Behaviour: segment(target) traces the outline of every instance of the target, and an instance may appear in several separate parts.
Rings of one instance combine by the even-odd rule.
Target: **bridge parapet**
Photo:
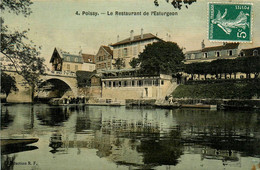
[[[72,77],[76,77],[76,74],[74,72],[66,71],[47,71],[46,74],[49,75],[56,75],[65,76]]]

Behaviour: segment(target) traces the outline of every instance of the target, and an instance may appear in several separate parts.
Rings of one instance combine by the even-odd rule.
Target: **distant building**
[[[238,57],[242,57],[259,56],[260,47],[248,48],[242,49],[242,47],[237,43],[225,43],[221,46],[205,47],[204,43],[202,41],[202,49],[193,51],[189,51],[185,53],[185,64],[188,64],[198,62],[210,62],[214,60],[221,59],[235,59]],[[226,78],[234,78],[238,77],[243,78],[247,76],[245,73],[236,73],[236,77],[234,76],[226,75]],[[193,78],[196,80],[203,79],[203,77],[198,75],[198,77],[197,78],[196,75]],[[215,76],[211,76],[210,78],[215,78]],[[191,78],[191,75],[186,76],[190,78]]]
[[[84,54],[71,54],[67,52],[65,52],[57,48],[55,48],[51,58],[50,61],[51,64],[52,62],[52,67],[51,71],[66,71],[75,72],[79,70],[83,71],[87,71],[94,70],[95,68],[94,59],[94,55]]]
[[[113,48],[113,58],[115,59],[120,58],[124,58],[125,60],[125,68],[131,68],[131,65],[130,67],[129,63],[133,58],[137,58],[140,53],[144,50],[146,45],[154,43],[155,42],[162,41],[164,41],[150,33],[144,34],[143,33],[143,28],[141,31],[141,35],[134,36],[133,33],[134,35],[133,29],[130,33],[130,37],[128,38],[111,45]]]
[[[113,67],[112,63],[113,59],[113,51],[109,48],[111,47],[105,46],[101,46],[99,49],[99,50],[95,57],[96,70],[98,71],[99,70],[111,70]]]
[[[96,67],[95,62],[95,55],[89,54],[82,54],[83,62],[82,69],[83,71],[87,71],[91,72],[95,70]]]
[[[239,56],[240,52],[239,47],[239,43],[227,43],[220,46],[206,47],[205,46],[203,42],[202,44],[202,49],[193,51],[187,51],[185,54],[185,58],[186,62],[185,63],[202,62],[209,62],[213,60],[220,59],[233,59]]]
[[[256,48],[243,49],[241,50],[240,55],[241,56],[259,56],[260,54],[260,47],[254,47]]]

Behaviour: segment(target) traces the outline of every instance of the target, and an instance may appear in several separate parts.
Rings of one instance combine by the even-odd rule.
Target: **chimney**
[[[143,39],[143,28],[141,28],[141,39]]]
[[[82,55],[82,49],[80,45],[80,48],[79,55]]]
[[[204,38],[203,41],[201,43],[201,48],[204,49],[205,47]]]
[[[117,42],[119,42],[119,35],[117,35]]]
[[[134,36],[133,35],[134,31],[132,29],[130,32],[130,41],[133,41],[134,40]]]

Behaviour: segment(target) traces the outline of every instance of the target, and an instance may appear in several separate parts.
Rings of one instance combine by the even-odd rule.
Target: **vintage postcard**
[[[260,0],[2,0],[0,4],[1,14],[1,131],[1,169],[6,170],[94,170],[149,169],[168,170],[172,169],[187,170],[216,170],[221,169],[260,170],[260,18]]]

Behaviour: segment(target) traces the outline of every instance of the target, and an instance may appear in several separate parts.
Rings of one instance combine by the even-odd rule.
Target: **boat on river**
[[[236,99],[238,100],[233,99],[235,100],[229,99],[225,99],[227,100],[223,100],[223,102],[220,106],[220,109],[225,110],[244,110],[259,109],[259,101],[242,100]]]
[[[209,109],[216,110],[217,109],[217,105],[211,105],[199,103],[195,104],[182,104],[181,107],[184,108],[192,108],[205,109]]]
[[[38,142],[39,139],[37,138],[28,138],[22,139],[24,138],[20,138],[16,139],[0,139],[1,143],[1,147],[12,146],[22,146],[30,144],[37,142]]]

